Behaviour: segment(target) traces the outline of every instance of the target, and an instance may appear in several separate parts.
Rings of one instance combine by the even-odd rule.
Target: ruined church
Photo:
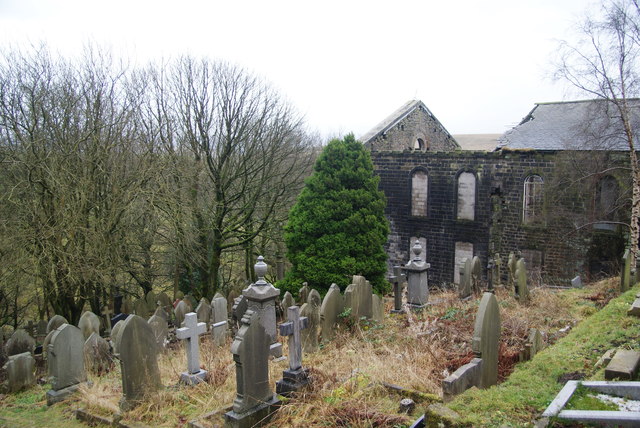
[[[615,111],[606,101],[596,100],[536,104],[518,125],[501,136],[452,136],[422,101],[414,100],[405,104],[360,139],[370,151],[376,172],[380,177],[380,186],[387,198],[386,212],[391,231],[386,248],[390,265],[405,264],[409,260],[413,243],[419,239],[424,249],[421,256],[431,264],[429,276],[431,286],[459,282],[459,269],[464,259],[478,256],[485,267],[491,260],[500,262],[503,281],[506,277],[507,256],[512,252],[524,258],[535,279],[550,285],[566,286],[577,274],[588,280],[615,272],[628,238],[628,230],[624,225],[629,216],[630,174],[628,170],[628,148],[615,119]],[[640,106],[640,100],[632,100],[633,106]]]

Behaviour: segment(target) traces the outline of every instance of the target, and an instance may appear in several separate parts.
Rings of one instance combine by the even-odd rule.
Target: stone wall
[[[456,243],[472,243],[474,255],[479,256],[484,267],[487,263],[489,254],[499,253],[505,267],[509,252],[520,251],[531,266],[540,265],[538,271],[547,283],[567,285],[569,280],[577,274],[584,274],[587,267],[586,255],[591,244],[589,229],[576,231],[575,225],[561,216],[554,216],[557,207],[549,206],[556,165],[557,153],[534,151],[470,152],[465,151],[443,152],[424,152],[413,150],[399,151],[371,151],[376,172],[381,177],[380,186],[387,198],[387,215],[390,220],[391,232],[387,246],[390,266],[408,262],[411,237],[427,238],[426,259],[432,265],[429,274],[432,285],[453,283],[456,251]],[[529,224],[523,224],[523,196],[525,178],[533,174],[541,176],[544,181],[544,206],[541,218]],[[458,176],[465,172],[472,172],[476,178],[475,188],[476,196],[473,220],[458,219]],[[422,216],[412,216],[412,173],[418,169],[427,172],[428,179],[427,213]],[[571,207],[584,205],[583,196],[576,195],[576,200],[563,200],[563,204]],[[464,192],[468,193],[468,175],[466,175]],[[467,244],[458,247],[469,249]],[[501,270],[505,276],[507,269]]]

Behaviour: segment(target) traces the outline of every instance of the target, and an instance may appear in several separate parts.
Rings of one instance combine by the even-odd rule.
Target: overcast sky
[[[361,136],[408,100],[421,99],[451,133],[502,133],[520,121],[537,102],[558,101],[570,98],[563,84],[555,84],[547,77],[551,71],[550,59],[559,39],[571,38],[574,24],[592,2],[588,0],[477,0],[368,1],[182,0],[0,0],[0,45],[46,41],[50,47],[64,54],[77,53],[89,39],[143,64],[148,59],[189,54],[234,62],[265,78],[305,115],[310,128],[332,136],[349,132]]]

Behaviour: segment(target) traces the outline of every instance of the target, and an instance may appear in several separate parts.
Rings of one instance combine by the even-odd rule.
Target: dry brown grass
[[[269,426],[336,426],[365,427],[402,426],[415,418],[397,413],[399,402],[403,397],[383,387],[383,383],[395,384],[412,390],[438,395],[442,379],[472,358],[471,343],[479,296],[461,302],[453,292],[441,292],[430,296],[433,304],[422,312],[403,315],[389,314],[393,300],[388,297],[384,327],[367,322],[354,326],[340,325],[333,341],[323,344],[318,352],[304,356],[304,366],[310,368],[312,383],[306,390],[285,401]],[[206,337],[201,343],[201,365],[210,372],[205,382],[193,387],[176,386],[180,373],[186,369],[186,357],[182,344],[173,344],[159,359],[162,381],[167,388],[124,415],[124,420],[155,426],[180,426],[209,412],[230,406],[235,396],[235,366],[230,351],[231,337],[223,348],[216,348]],[[504,378],[511,371],[528,335],[529,329],[534,327],[546,332],[545,341],[556,340],[560,328],[573,324],[593,312],[611,294],[608,290],[614,288],[615,280],[606,280],[583,290],[558,291],[541,288],[532,290],[530,305],[521,305],[504,287],[496,290],[501,309],[502,327],[500,372]],[[86,388],[80,396],[81,405],[101,414],[116,412],[121,395],[120,370],[117,365],[112,372],[94,380],[93,386]],[[270,379],[273,386],[282,376],[282,371],[289,366],[287,360],[270,363]],[[423,396],[423,406],[434,397]],[[288,353],[286,342],[283,338],[284,355]]]

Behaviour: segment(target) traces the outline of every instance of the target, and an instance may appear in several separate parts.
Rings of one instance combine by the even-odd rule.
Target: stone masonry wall
[[[473,253],[481,259],[483,266],[487,264],[489,254],[500,253],[504,267],[510,251],[541,254],[542,272],[547,283],[565,284],[583,268],[585,249],[583,240],[577,235],[563,234],[552,225],[544,222],[531,225],[522,225],[522,202],[525,177],[534,174],[540,175],[549,184],[553,177],[555,152],[526,151],[479,152],[425,152],[404,150],[383,152],[372,151],[375,172],[381,177],[380,186],[387,198],[387,215],[392,226],[388,245],[390,265],[407,263],[409,256],[409,238],[422,236],[427,240],[426,259],[431,265],[429,276],[432,285],[453,283],[456,241],[473,243]],[[476,177],[475,220],[457,220],[457,176],[463,172],[472,172]],[[417,167],[427,172],[429,185],[426,216],[411,216],[411,174]]]

